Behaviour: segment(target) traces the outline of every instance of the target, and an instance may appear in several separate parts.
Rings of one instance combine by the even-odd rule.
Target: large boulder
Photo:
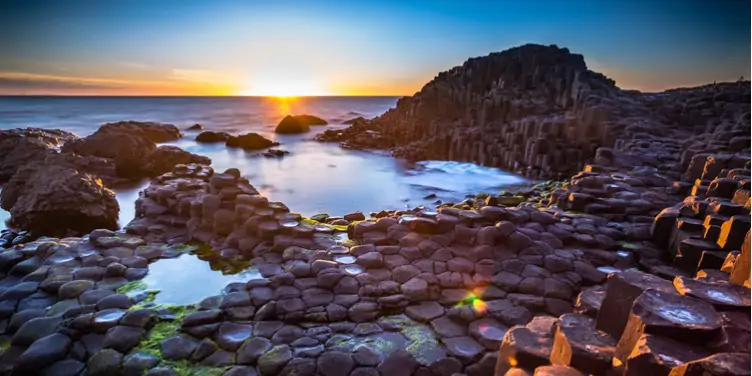
[[[262,136],[257,133],[248,133],[243,135],[235,136],[231,136],[226,142],[226,146],[230,147],[234,147],[241,148],[247,150],[254,150],[263,149],[279,145],[279,143],[269,140]]]
[[[275,130],[276,133],[287,134],[291,134],[304,133],[310,131],[310,126],[324,125],[328,124],[325,120],[311,115],[296,115],[294,116],[288,115],[278,124]]]
[[[85,138],[72,141],[65,144],[62,149],[63,152],[79,154],[85,156],[93,156],[113,159],[115,163],[118,175],[127,178],[136,178],[142,176],[142,170],[144,157],[152,153],[157,147],[155,143],[145,136],[136,133],[114,132],[97,132]]]
[[[24,129],[18,128],[19,129],[0,130],[0,182],[7,182],[16,172],[18,168],[34,161],[43,159],[48,155],[57,153],[56,149],[66,142],[77,138],[74,134],[60,130],[47,130],[35,128],[28,128]]]
[[[64,236],[80,236],[99,228],[118,229],[119,206],[115,198],[115,193],[103,185],[101,180],[91,175],[64,166],[52,165],[37,162],[22,168],[11,180],[8,185],[0,194],[3,208],[10,211],[12,222],[19,227],[41,235]],[[17,179],[24,179],[23,184],[17,184]]]
[[[160,143],[178,140],[183,136],[179,129],[175,125],[152,122],[140,122],[132,121],[123,121],[112,123],[108,123],[101,126],[95,133],[123,133],[140,135],[155,143]]]
[[[57,166],[71,169],[94,176],[101,179],[105,186],[110,187],[123,183],[124,179],[118,177],[114,161],[110,159],[91,156],[82,156],[74,154],[62,153],[57,153],[53,154],[46,154],[43,160],[24,166],[30,168],[20,168],[13,177],[4,185],[0,199],[0,207],[4,208],[8,210],[14,205],[17,200],[19,195],[27,191],[27,184],[33,181],[33,177],[37,172],[38,168],[37,164],[52,166]]]
[[[151,176],[157,176],[172,171],[173,167],[179,164],[185,164],[194,163],[207,165],[211,165],[211,159],[207,157],[191,153],[178,147],[165,145],[157,148],[146,157],[143,169],[145,173]]]

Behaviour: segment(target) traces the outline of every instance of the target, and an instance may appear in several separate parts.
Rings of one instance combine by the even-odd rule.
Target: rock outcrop
[[[327,125],[328,123],[323,119],[310,115],[289,115],[282,119],[275,129],[275,133],[286,134],[304,133],[309,131],[311,126]]]
[[[71,141],[65,144],[61,151],[68,153],[73,153],[84,156],[92,156],[111,159],[115,162],[118,175],[127,178],[137,178],[143,175],[143,161],[145,157],[153,152],[157,147],[155,143],[146,137],[135,133],[130,133],[118,131],[106,132],[97,132],[82,139]]]
[[[59,148],[66,142],[77,138],[74,134],[60,130],[50,130],[35,128],[0,130],[0,182],[7,182],[16,172],[21,167],[34,161],[40,160],[44,159],[47,155],[56,153]]]
[[[279,143],[270,140],[264,137],[257,133],[249,133],[236,136],[229,136],[226,142],[227,147],[241,148],[245,150],[254,150],[265,149],[274,146],[278,146]]]
[[[209,165],[211,164],[211,159],[207,157],[191,153],[175,146],[160,146],[144,158],[144,165],[142,169],[150,176],[157,176],[171,171],[173,167],[179,164],[184,164],[195,163]]]
[[[154,143],[161,143],[179,140],[183,135],[175,125],[152,122],[126,121],[119,121],[121,122],[108,123],[101,126],[94,134],[113,133],[123,133],[142,136],[148,139]]]
[[[125,179],[135,179],[147,176],[154,176],[171,170],[174,165],[180,163],[211,163],[210,159],[187,152],[173,146],[165,146],[157,147],[156,143],[178,140],[183,135],[175,125],[146,122],[124,121],[125,122],[109,123],[102,126],[94,133],[84,138],[71,141],[62,147],[62,152],[86,156],[91,156],[109,159],[114,161],[118,177]]]
[[[97,228],[117,229],[119,209],[114,192],[105,187],[100,179],[88,174],[61,165],[47,165],[43,163],[37,162],[26,166],[19,170],[0,194],[2,201],[2,207],[10,212],[12,222],[21,228],[28,229],[39,234],[69,236],[83,235]]]
[[[619,149],[637,133],[657,135],[664,129],[682,129],[685,137],[702,132],[706,128],[727,129],[714,123],[727,121],[731,137],[739,136],[749,124],[749,83],[714,85],[693,89],[674,90],[656,94],[621,90],[609,79],[588,69],[582,56],[554,46],[525,45],[483,57],[470,59],[462,65],[441,73],[413,96],[400,99],[396,107],[368,122],[357,122],[348,130],[328,130],[317,138],[322,141],[344,142],[346,147],[391,149],[394,155],[414,160],[429,159],[443,159],[472,162],[523,173],[532,177],[556,177],[579,170],[586,161],[594,157],[597,147],[612,147]]]
[[[209,143],[226,142],[231,137],[227,132],[204,131],[196,136],[195,141],[203,143]]]

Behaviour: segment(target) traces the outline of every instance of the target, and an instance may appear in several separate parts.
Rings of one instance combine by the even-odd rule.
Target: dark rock
[[[28,371],[41,369],[54,362],[65,358],[71,345],[71,339],[66,335],[58,333],[54,333],[36,341],[21,354],[17,361],[17,368],[19,371],[23,370]]]
[[[633,302],[647,289],[654,289],[659,291],[670,292],[675,291],[671,283],[658,277],[638,271],[630,270],[609,275],[608,282],[606,289],[606,295],[601,306],[596,323],[596,328],[605,332],[613,338],[621,338],[622,331],[626,325],[631,311]]]
[[[269,140],[257,133],[248,133],[243,135],[235,136],[230,136],[226,142],[226,146],[230,147],[234,147],[241,148],[245,150],[256,150],[263,149],[279,145],[279,143]]]
[[[595,321],[588,316],[577,314],[564,314],[559,319],[550,358],[552,364],[557,365],[571,366],[586,373],[599,375],[604,374],[611,368],[616,340],[606,334],[595,329]]]
[[[210,143],[225,142],[229,140],[231,136],[227,133],[223,132],[205,131],[197,135],[195,141],[202,143]]]
[[[13,195],[17,198],[11,207],[3,206],[11,212],[12,221],[18,226],[40,234],[67,236],[73,234],[83,235],[97,228],[118,229],[119,206],[115,198],[114,192],[103,186],[101,181],[95,177],[69,168],[52,165],[31,164],[26,166],[8,183],[13,187],[13,179],[25,179],[20,192],[14,192],[6,187],[0,195]]]
[[[666,336],[688,344],[702,345],[718,341],[723,338],[722,325],[722,318],[709,303],[673,292],[665,292],[649,289],[636,299],[632,308],[629,320],[617,345],[614,357],[625,362],[634,349],[643,334],[653,334]]]

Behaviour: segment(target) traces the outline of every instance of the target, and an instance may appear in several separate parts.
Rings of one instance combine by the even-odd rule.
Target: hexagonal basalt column
[[[634,349],[641,336],[647,334],[662,335],[684,343],[702,345],[717,342],[723,339],[722,327],[722,317],[709,303],[673,292],[666,292],[654,290],[647,290],[635,301],[627,324],[616,348],[614,357],[625,362]]]
[[[613,273],[609,277],[606,289],[606,295],[602,303],[596,322],[596,328],[605,332],[615,338],[620,338],[623,330],[628,321],[633,302],[646,290],[650,288],[661,291],[674,292],[674,288],[670,282],[646,273],[634,270],[628,270],[623,272]]]
[[[625,376],[668,376],[673,368],[687,362],[707,356],[710,353],[702,347],[691,346],[675,340],[662,336],[647,334],[643,334],[637,342],[626,362]]]
[[[595,321],[588,316],[577,314],[565,314],[559,318],[550,359],[552,364],[559,365],[571,366],[587,374],[603,375],[611,368],[616,340],[604,333],[595,329]]]

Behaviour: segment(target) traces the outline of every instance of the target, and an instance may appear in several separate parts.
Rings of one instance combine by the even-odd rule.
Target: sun
[[[279,78],[272,80],[255,80],[245,89],[239,91],[239,95],[250,96],[255,96],[278,97],[284,98],[291,97],[312,96],[329,95],[314,82],[284,79]]]

